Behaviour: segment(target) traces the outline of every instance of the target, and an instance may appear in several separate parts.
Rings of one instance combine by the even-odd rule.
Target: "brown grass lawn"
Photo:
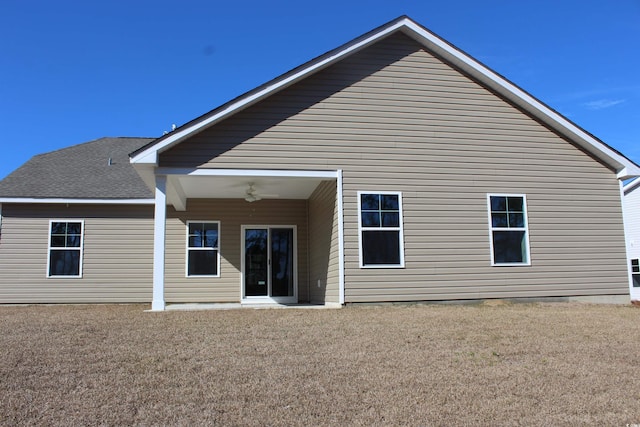
[[[145,313],[146,305],[119,305],[0,307],[0,425],[463,425],[624,425],[640,422],[640,309],[629,306],[603,306],[561,303],[460,306],[435,305],[351,307],[340,310],[251,310]]]

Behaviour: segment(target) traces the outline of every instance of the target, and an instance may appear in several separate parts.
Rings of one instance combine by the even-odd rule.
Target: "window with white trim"
[[[526,196],[515,194],[488,194],[488,201],[491,255],[492,265],[530,265],[528,225],[526,206]]]
[[[631,260],[632,272],[632,279],[633,287],[640,287],[640,260],[638,259],[633,259]]]
[[[49,230],[48,257],[48,266],[47,277],[82,277],[83,244],[83,240],[84,222],[76,220],[51,220]]]
[[[395,268],[404,267],[403,229],[402,220],[402,207],[401,192],[358,192],[359,232],[360,256],[360,267]]]
[[[186,266],[186,277],[205,276],[219,277],[220,256],[219,251],[219,222],[215,221],[187,221],[187,243]]]

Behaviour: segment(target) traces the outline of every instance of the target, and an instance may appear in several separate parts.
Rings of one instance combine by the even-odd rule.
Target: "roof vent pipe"
[[[108,159],[108,166],[112,166],[113,162],[112,163],[112,159],[110,156]]]

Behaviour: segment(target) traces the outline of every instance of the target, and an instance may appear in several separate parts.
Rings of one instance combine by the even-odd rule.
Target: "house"
[[[640,301],[640,179],[636,178],[626,184],[623,188],[623,201],[624,213],[628,250],[628,256],[631,269],[632,282],[631,295],[632,300]]]
[[[400,17],[231,101],[155,140],[107,138],[35,157],[0,183],[2,234],[0,241],[0,302],[151,302],[152,310],[163,310],[169,303],[204,302],[281,303],[308,302],[341,305],[347,303],[557,297],[614,298],[629,302],[631,285],[626,253],[620,186],[621,180],[640,175],[640,167],[509,81],[407,17]]]

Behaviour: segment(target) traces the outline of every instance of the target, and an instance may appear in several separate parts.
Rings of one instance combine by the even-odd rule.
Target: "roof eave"
[[[127,199],[119,198],[110,199],[88,198],[58,198],[54,197],[48,198],[13,197],[0,197],[0,203],[11,204],[99,204],[122,205],[150,205],[155,203],[155,199]]]
[[[618,171],[617,172],[617,178],[621,180],[625,180],[638,177],[640,176],[640,167],[638,166],[633,163],[630,164],[632,165],[624,167]]]

